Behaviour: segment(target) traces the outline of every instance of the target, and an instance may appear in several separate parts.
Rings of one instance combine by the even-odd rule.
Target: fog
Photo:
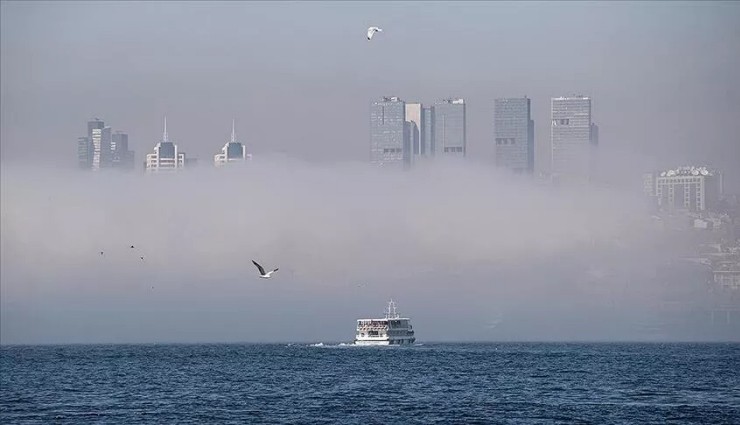
[[[645,296],[661,289],[649,281],[657,265],[668,257],[651,228],[643,199],[612,188],[551,188],[527,178],[494,171],[488,166],[465,163],[428,163],[407,171],[375,169],[361,162],[318,165],[282,157],[268,157],[225,170],[202,167],[171,175],[97,173],[4,166],[2,177],[2,343],[67,342],[316,341],[351,341],[356,317],[381,315],[389,297],[397,300],[401,314],[412,317],[420,340],[600,340],[649,338],[639,330],[658,301]],[[260,279],[250,259],[281,269],[269,280]]]
[[[700,323],[705,294],[689,274],[680,292],[662,270],[689,251],[684,237],[658,231],[640,194],[642,172],[689,163],[722,169],[727,192],[740,191],[740,4],[731,2],[351,2],[2,2],[0,9],[0,343],[262,341],[350,341],[357,317],[381,315],[389,297],[396,299],[401,313],[412,317],[419,341],[553,340],[692,340],[716,337],[686,323]],[[550,171],[550,98],[574,93],[593,97],[593,120],[599,127],[597,186],[558,189],[493,168],[493,99],[528,95],[535,124],[535,175]],[[448,96],[465,97],[467,126],[466,163],[426,162],[404,172],[368,166],[370,102],[385,94],[430,104]],[[76,171],[77,141],[93,116],[126,133],[137,158],[135,173]],[[165,115],[171,140],[200,166],[174,175],[144,175],[140,164],[161,137]],[[255,158],[243,168],[213,169],[210,159],[229,138],[233,118],[238,139]],[[259,279],[250,260],[281,269],[271,280]],[[660,310],[667,297],[688,306],[667,318]],[[364,33],[371,24],[385,29],[368,43]]]

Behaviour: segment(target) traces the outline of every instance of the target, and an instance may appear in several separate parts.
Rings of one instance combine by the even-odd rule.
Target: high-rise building
[[[434,105],[434,152],[435,156],[457,156],[464,157],[466,154],[466,115],[464,99],[448,99],[444,99]]]
[[[658,206],[662,209],[670,211],[678,209],[697,211],[713,210],[719,203],[723,191],[722,182],[722,174],[704,167],[686,166],[660,172],[654,174],[649,183],[654,183],[654,191],[645,188],[646,195],[654,193]]]
[[[519,173],[532,173],[534,169],[534,122],[531,118],[531,103],[529,97],[521,98],[502,98],[494,100],[494,123],[495,161],[497,166],[507,168]]]
[[[599,143],[599,129],[597,125],[593,123],[592,122],[591,127],[590,140],[592,147],[597,147]]]
[[[98,118],[94,118],[93,120],[89,121],[88,120],[87,127],[87,136],[89,140],[92,140],[92,133],[94,129],[101,129],[101,130],[105,127],[104,122]]]
[[[165,116],[164,129],[162,141],[156,144],[152,153],[146,155],[145,167],[145,171],[148,172],[175,171],[184,168],[186,162],[184,152],[180,152],[177,145],[170,141],[169,142],[167,130],[166,118]]]
[[[594,136],[598,137],[598,131],[592,122],[592,105],[591,98],[584,96],[551,98],[551,173],[555,181],[588,182],[591,178],[591,164],[592,150],[595,145]]]
[[[235,132],[235,122],[232,120],[232,130],[230,142],[226,143],[221,150],[222,151],[214,156],[214,163],[216,167],[220,167],[232,162],[240,162],[246,160],[248,157],[245,146],[243,144],[236,141]]]
[[[110,144],[110,127],[103,128],[96,128],[92,129],[92,146],[93,150],[92,163],[92,170],[99,170],[110,166],[110,156],[111,151]]]
[[[406,121],[405,110],[405,102],[397,97],[384,97],[372,103],[370,114],[370,159],[371,163],[380,165],[409,164],[412,156],[412,147],[410,142],[411,130]]]
[[[105,126],[105,122],[95,117],[92,121],[88,121],[87,126],[88,133],[87,137],[80,137],[77,142],[78,150],[78,164],[80,168],[86,169],[99,170],[105,168],[133,168],[134,164],[134,152],[128,150],[128,138],[125,133],[117,132],[114,135],[110,126]]]
[[[422,107],[422,116],[421,120],[422,124],[422,130],[420,134],[421,138],[421,151],[423,156],[434,156],[434,106]]]
[[[134,169],[134,152],[128,149],[128,134],[118,131],[117,131],[112,134],[111,142],[112,160],[112,167],[123,169]]]
[[[110,126],[107,126],[102,129],[101,140],[101,149],[100,164],[101,168],[112,168],[112,159],[113,155],[112,146],[112,130]]]
[[[93,152],[93,148],[89,138],[87,137],[78,137],[78,162],[79,168],[86,169],[91,169],[92,165]]]
[[[111,151],[116,152],[118,146],[127,145],[128,143],[128,139],[127,134],[120,132],[122,131],[117,131],[112,134],[111,139]]]
[[[404,124],[404,136],[403,159],[403,163],[407,165],[412,164],[416,157],[414,153],[414,141],[417,140],[418,128],[415,122],[407,121]]]
[[[405,118],[408,123],[411,123],[410,130],[410,141],[414,158],[424,156],[428,155],[427,154],[423,141],[425,129],[424,121],[423,108],[421,103],[406,103]]]
[[[90,142],[92,150],[91,160],[91,164],[90,168],[94,170],[98,170],[107,166],[108,154],[110,150],[110,145],[105,143],[107,140],[104,136],[105,125],[103,121],[96,118],[88,122],[88,138]]]

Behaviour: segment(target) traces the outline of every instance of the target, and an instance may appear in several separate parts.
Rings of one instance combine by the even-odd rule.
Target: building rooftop
[[[695,166],[682,166],[677,168],[661,171],[659,174],[660,177],[690,176],[712,176],[716,173],[704,166],[697,167]]]
[[[591,98],[589,96],[579,95],[572,95],[568,96],[563,96],[550,98],[553,100],[559,100],[578,99],[587,100]]]

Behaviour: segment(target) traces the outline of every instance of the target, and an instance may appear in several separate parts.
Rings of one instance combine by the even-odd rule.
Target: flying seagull
[[[372,26],[373,27],[369,27],[367,31],[367,39],[370,40],[371,40],[373,36],[376,32],[380,32],[384,31],[382,29],[378,27]]]
[[[278,269],[278,268],[266,273],[263,267],[259,264],[253,260],[252,259],[252,263],[258,268],[260,274],[260,278],[270,278],[273,273],[279,270]]]

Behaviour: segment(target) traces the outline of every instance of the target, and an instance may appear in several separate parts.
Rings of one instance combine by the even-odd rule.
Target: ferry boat
[[[354,341],[354,345],[409,345],[415,342],[414,331],[410,323],[410,319],[400,317],[396,311],[396,305],[394,301],[390,300],[384,318],[370,319],[357,319],[356,337]]]

